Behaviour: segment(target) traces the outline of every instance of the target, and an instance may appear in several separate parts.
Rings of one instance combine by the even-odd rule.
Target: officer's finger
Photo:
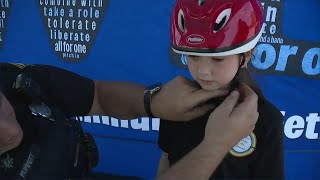
[[[193,81],[190,80],[183,76],[177,76],[177,78],[176,76],[172,82],[173,83],[177,86],[182,89],[186,89],[185,88],[189,90],[196,90],[196,87]]]
[[[193,92],[190,96],[187,102],[189,105],[190,106],[196,106],[200,104],[204,104],[207,101],[213,98],[224,96],[228,94],[228,90],[218,89],[219,90],[209,91],[203,89],[199,89],[199,90]]]
[[[231,116],[230,115],[235,107],[239,99],[240,93],[236,90],[235,90],[231,92],[229,96],[225,99],[217,109],[219,109],[226,113],[227,116]]]
[[[217,106],[213,104],[204,104],[200,106],[197,106],[191,110],[185,113],[185,119],[191,120],[192,119],[202,116],[209,112],[213,111],[213,109]]]
[[[240,95],[240,99],[241,101],[245,101],[252,102],[253,103],[258,101],[258,97],[256,93],[247,85],[245,83],[241,83],[239,87]]]

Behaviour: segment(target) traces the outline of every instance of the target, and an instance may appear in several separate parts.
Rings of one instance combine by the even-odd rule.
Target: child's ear
[[[247,67],[247,65],[250,60],[252,56],[252,53],[254,49],[251,49],[251,50],[245,53],[245,61],[241,67],[242,68]]]

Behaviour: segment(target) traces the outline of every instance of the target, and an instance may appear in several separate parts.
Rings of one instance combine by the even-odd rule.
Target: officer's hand
[[[163,86],[161,90],[152,97],[151,104],[151,109],[154,116],[169,120],[178,121],[187,121],[203,115],[216,107],[212,104],[206,103],[205,102],[212,98],[221,96],[226,95],[229,91],[225,90],[207,91],[194,84],[193,82],[181,76],[179,76],[169,82]]]
[[[206,124],[205,140],[222,145],[226,146],[227,148],[231,148],[241,140],[250,134],[253,130],[257,121],[259,114],[257,110],[258,104],[258,98],[255,92],[251,88],[244,84],[240,84],[240,96],[238,91],[233,91],[224,101],[220,106],[216,108],[214,112],[210,116],[207,125]]]

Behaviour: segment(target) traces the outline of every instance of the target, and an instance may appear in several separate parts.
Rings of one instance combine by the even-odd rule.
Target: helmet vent
[[[182,10],[180,10],[178,14],[178,23],[179,29],[183,32],[185,32],[185,23],[184,14]]]
[[[202,6],[205,2],[207,0],[199,0],[198,2],[199,6]]]
[[[214,31],[215,33],[222,29],[228,21],[230,17],[231,12],[231,8],[229,8],[224,10],[219,14],[219,16],[217,18],[215,23],[214,24]]]

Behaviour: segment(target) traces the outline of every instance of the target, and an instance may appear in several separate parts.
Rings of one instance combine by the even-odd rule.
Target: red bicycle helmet
[[[173,51],[180,54],[203,56],[224,56],[243,53],[249,51],[256,46],[262,34],[262,29],[264,18],[263,9],[260,0],[177,0],[174,7],[171,18],[171,42]]]

